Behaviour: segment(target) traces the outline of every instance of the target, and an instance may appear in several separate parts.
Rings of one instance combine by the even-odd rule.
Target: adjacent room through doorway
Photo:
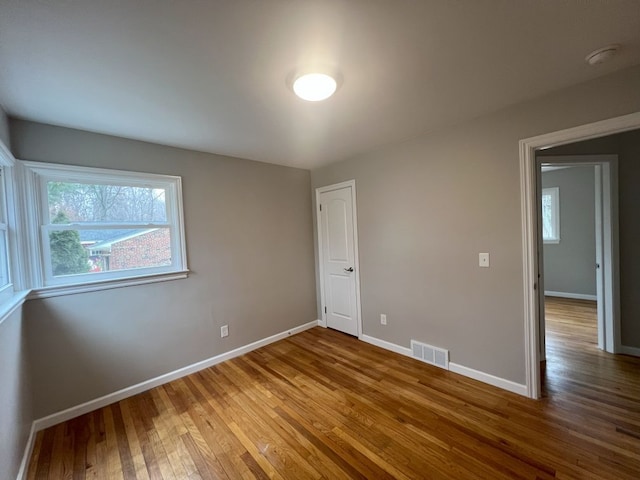
[[[638,372],[640,364],[638,327],[634,310],[638,306],[632,293],[640,278],[635,260],[638,249],[633,239],[638,230],[636,214],[640,198],[635,192],[640,170],[637,166],[637,154],[640,150],[640,132],[637,130],[537,151],[540,217],[540,322],[541,344],[540,357],[543,362],[542,396],[578,395],[587,396],[626,392],[629,401],[637,401],[640,393],[637,389],[640,379]],[[611,191],[606,193],[607,182],[603,180],[603,159],[608,159],[612,174]],[[607,210],[606,196],[610,193],[611,209]],[[612,396],[610,400],[617,405],[622,400]],[[611,213],[610,226],[605,218],[607,211]],[[609,313],[614,320],[606,320]],[[612,238],[606,239],[608,230]]]
[[[547,162],[541,164],[541,200],[544,273],[544,304],[540,307],[544,314],[544,350],[545,368],[544,385],[548,390],[574,356],[593,354],[604,345],[598,345],[598,308],[602,309],[605,305],[598,305],[597,284],[597,272],[600,267],[597,252],[596,225],[602,222],[596,218],[601,212],[596,210],[596,166],[591,164],[556,164]],[[562,161],[565,157],[547,157],[556,161]]]

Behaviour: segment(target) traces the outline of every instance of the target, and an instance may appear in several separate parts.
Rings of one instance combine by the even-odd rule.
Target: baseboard
[[[207,368],[222,362],[242,355],[256,349],[317,326],[319,322],[315,320],[308,323],[257,341],[230,351],[193,364],[117,391],[33,421],[33,425],[36,432],[111,404],[158,386]]]
[[[324,328],[327,328],[326,321],[322,320],[323,319],[318,319],[317,321],[317,325]]]
[[[28,472],[29,458],[30,460],[33,449],[36,435],[35,421],[31,426],[29,435],[17,476],[17,480],[22,480],[26,479]]]
[[[409,348],[403,347],[393,343],[363,334],[358,338],[365,342],[396,353],[410,357],[412,357],[412,350]]]
[[[528,397],[526,385],[519,384],[509,380],[463,366],[455,363],[449,362],[449,371],[471,378],[496,387]],[[413,358],[412,351],[410,348],[403,347],[390,342],[366,335],[361,335],[360,340],[387,350],[406,356]]]
[[[560,292],[554,291],[545,291],[545,296],[565,298],[572,299],[584,300],[588,300],[597,301],[597,295],[582,294],[576,293]]]
[[[621,345],[618,353],[635,356],[640,357],[640,348],[636,347],[627,346]]]
[[[521,384],[474,369],[450,362],[449,367],[450,371],[479,381],[523,396],[528,396],[526,385]]]

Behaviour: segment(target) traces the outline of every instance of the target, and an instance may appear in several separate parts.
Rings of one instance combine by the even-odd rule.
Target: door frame
[[[535,151],[540,148],[547,148],[619,133],[640,128],[640,112],[626,115],[576,127],[519,140],[521,206],[523,263],[524,319],[525,360],[527,396],[536,399],[540,398],[541,390],[541,380],[539,346],[540,334],[538,316],[538,250],[538,233],[537,223],[539,215],[537,197],[537,172]],[[614,261],[619,262],[617,248],[614,248]],[[614,278],[617,286],[620,279]],[[619,298],[616,307],[619,313]]]
[[[541,175],[542,164],[547,164],[559,167],[571,167],[590,166],[594,168],[595,210],[595,237],[596,257],[593,262],[598,265],[596,269],[596,283],[598,348],[611,353],[620,353],[620,325],[619,310],[616,309],[618,300],[616,282],[619,266],[615,255],[618,243],[618,211],[617,207],[618,189],[618,154],[581,154],[572,155],[537,156],[536,161],[536,172]],[[546,354],[544,304],[546,291],[543,263],[539,265],[539,303],[540,359],[545,360]],[[538,204],[540,209],[541,182],[537,181]],[[543,246],[542,231],[538,228],[538,244]],[[545,259],[543,254],[541,260]]]
[[[323,307],[326,303],[325,296],[323,258],[322,230],[320,207],[320,194],[349,187],[351,188],[352,211],[353,232],[354,240],[354,258],[356,299],[357,321],[357,338],[360,339],[363,333],[362,324],[360,290],[360,271],[358,247],[357,211],[356,200],[356,181],[353,179],[346,181],[321,187],[315,189],[316,227],[316,234],[318,249],[318,265],[320,289],[320,296],[321,318],[318,325],[327,328],[327,318]]]

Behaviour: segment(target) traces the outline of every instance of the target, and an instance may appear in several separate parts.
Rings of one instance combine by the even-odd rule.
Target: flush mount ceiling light
[[[609,45],[605,47],[600,48],[590,53],[585,57],[585,61],[592,66],[600,64],[612,58],[618,51],[620,49],[620,45],[613,44],[615,45]]]
[[[293,83],[293,89],[296,95],[301,98],[308,101],[321,101],[326,99],[333,95],[337,87],[337,83],[335,79],[329,75],[321,73],[309,73],[297,77]]]

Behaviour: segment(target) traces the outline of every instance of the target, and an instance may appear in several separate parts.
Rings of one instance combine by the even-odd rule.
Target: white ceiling
[[[313,168],[605,74],[640,63],[640,0],[241,0],[0,0],[0,102],[10,115],[31,120],[285,165]],[[323,103],[309,103],[295,97],[286,83],[289,76],[311,64],[339,69],[343,81],[335,96]],[[622,43],[623,49],[612,61],[594,68],[583,62],[587,52],[610,43]]]

